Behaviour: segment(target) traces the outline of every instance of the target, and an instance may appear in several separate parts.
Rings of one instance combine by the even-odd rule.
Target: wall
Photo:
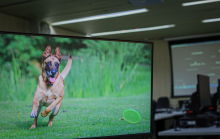
[[[17,17],[9,15],[2,13],[0,13],[0,31],[4,31],[17,32],[21,32],[28,33],[29,31],[29,20],[24,19]],[[71,31],[65,30],[60,28],[54,27],[50,27],[51,31],[51,34],[67,35],[78,36],[86,36],[83,34],[78,33]]]
[[[153,64],[153,99],[157,100],[158,98],[162,96],[166,96],[170,97],[171,89],[171,81],[170,64],[169,53],[168,44],[166,41],[160,40],[155,40],[153,41],[154,45]]]
[[[161,40],[153,40],[154,46],[153,66],[153,99],[156,100],[160,97],[161,97],[165,96],[170,98],[170,103],[172,107],[178,107],[178,101],[181,100],[185,100],[190,98],[171,98],[171,64],[170,59],[169,46],[167,41]]]
[[[8,15],[1,13],[0,14],[0,31],[4,31],[19,32],[28,32],[29,28],[29,21],[24,19]]]
[[[55,27],[50,26],[51,32],[51,34],[55,34],[64,35],[79,36],[84,36],[86,35],[82,34],[70,31]]]

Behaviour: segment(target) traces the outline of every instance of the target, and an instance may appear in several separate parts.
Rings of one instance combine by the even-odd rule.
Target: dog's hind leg
[[[54,115],[55,117],[58,113],[62,103],[62,99],[56,106],[53,110],[50,116],[49,117],[49,122],[48,126],[52,126]]]
[[[36,128],[37,124],[37,119],[40,112],[42,108],[41,104],[40,106],[39,104],[37,112],[37,116],[35,117],[34,122],[33,122],[31,127],[29,128],[32,129]]]

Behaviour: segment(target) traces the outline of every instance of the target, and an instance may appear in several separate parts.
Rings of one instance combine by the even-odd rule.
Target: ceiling
[[[183,7],[181,3],[196,1],[198,0],[164,0],[164,3],[142,7],[136,7],[131,4],[126,0],[15,0],[9,0],[5,1],[0,1],[0,12],[7,14],[13,15],[19,17],[30,20],[37,20],[46,22],[49,24],[60,21],[73,19],[103,14],[118,12],[143,8],[150,10],[148,12],[125,16],[78,23],[68,24],[55,26],[63,29],[73,31],[77,33],[83,34],[87,34],[103,32],[123,30],[130,29],[150,27],[173,24],[175,24],[175,27],[164,29],[132,33],[127,33],[115,35],[99,36],[99,38],[124,39],[127,40],[141,40],[139,41],[148,40],[170,38],[198,35],[205,34],[220,33],[220,22],[206,23],[201,23],[202,20],[207,19],[216,18],[220,18],[220,2],[215,2],[206,4],[202,4],[193,6],[189,6]]]

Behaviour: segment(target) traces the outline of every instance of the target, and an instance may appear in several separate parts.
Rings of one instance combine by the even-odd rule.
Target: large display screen
[[[143,42],[121,41],[114,40],[94,39],[89,38],[48,35],[20,34],[0,32],[0,78],[1,76],[0,85],[0,113],[0,138],[84,138],[135,134],[146,133],[150,133],[151,129],[151,106],[152,72],[152,43]]]
[[[200,39],[200,41],[196,42],[189,42],[185,41],[184,43],[171,44],[170,46],[171,50],[172,64],[173,84],[173,95],[174,97],[183,96],[189,96],[194,92],[196,91],[197,79],[197,74],[205,75],[210,77],[210,90],[211,94],[213,94],[217,92],[218,83],[218,79],[220,78],[220,40],[206,40]]]

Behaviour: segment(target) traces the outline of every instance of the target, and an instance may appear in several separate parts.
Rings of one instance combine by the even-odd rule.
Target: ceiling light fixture
[[[215,22],[220,21],[220,18],[213,18],[215,19],[210,19],[202,20],[202,24],[203,23]]]
[[[209,3],[213,2],[217,2],[220,1],[220,0],[204,0],[200,1],[197,1],[193,2],[183,3],[182,6],[189,6],[196,5]]]
[[[129,29],[127,30],[113,31],[108,32],[96,33],[91,34],[91,36],[99,36],[110,35],[117,34],[128,33],[137,32],[148,31],[162,29],[174,27],[176,26],[173,24],[169,25],[165,25],[152,27],[143,28]]]
[[[76,19],[63,21],[57,22],[50,24],[53,26],[66,24],[75,23],[88,21],[97,20],[109,18],[111,18],[123,16],[135,14],[147,12],[148,10],[145,8],[141,8],[143,9],[132,10],[120,12],[106,14],[93,16],[85,17]]]

